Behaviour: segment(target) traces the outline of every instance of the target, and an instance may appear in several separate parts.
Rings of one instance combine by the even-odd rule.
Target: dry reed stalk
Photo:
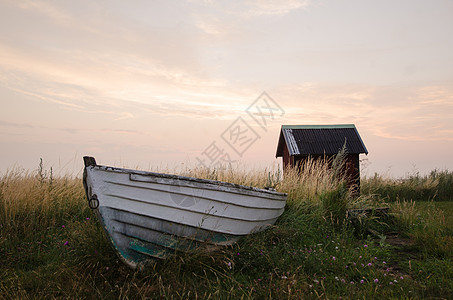
[[[181,175],[186,176],[220,181],[233,183],[248,186],[252,186],[260,188],[277,185],[280,179],[281,172],[279,170],[279,166],[273,166],[273,167],[260,170],[243,167],[244,168],[236,167],[221,167],[214,169],[210,168],[198,167],[191,169],[187,169],[180,173]]]
[[[302,202],[315,204],[319,199],[319,195],[329,191],[335,190],[339,185],[345,182],[345,176],[340,173],[335,169],[331,167],[331,162],[326,159],[315,159],[309,158],[300,165],[294,168],[287,168],[284,173],[282,183],[281,181],[280,190],[289,193],[288,202],[296,205],[296,206]]]
[[[64,207],[68,207],[80,204],[80,200],[83,199],[83,190],[81,180],[76,178],[67,177],[58,178],[50,180],[44,180],[37,174],[22,170],[17,169],[8,172],[0,178],[0,223],[5,224],[9,224],[13,227],[26,227],[32,222],[36,225],[48,226],[55,223],[55,212],[60,210]]]

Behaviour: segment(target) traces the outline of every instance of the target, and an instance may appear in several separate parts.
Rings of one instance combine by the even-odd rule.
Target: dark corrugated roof
[[[346,148],[348,153],[353,154],[358,154],[362,153],[369,154],[354,124],[345,124],[343,125],[283,125],[281,129],[277,150],[276,157],[283,156],[283,147],[286,145],[291,156],[296,155],[321,155],[325,154],[329,155],[338,153],[346,141]]]

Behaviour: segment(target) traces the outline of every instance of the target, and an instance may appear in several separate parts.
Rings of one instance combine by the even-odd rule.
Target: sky
[[[282,162],[275,155],[281,125],[355,124],[369,152],[360,156],[362,176],[382,175],[396,177],[428,173],[433,170],[453,170],[453,2],[449,0],[364,1],[360,0],[258,0],[228,1],[224,0],[82,1],[0,0],[0,174],[18,168],[37,170],[40,160],[57,174],[81,174],[83,155],[94,156],[100,164],[143,169],[204,165],[210,167],[227,162],[248,168],[271,166]]]

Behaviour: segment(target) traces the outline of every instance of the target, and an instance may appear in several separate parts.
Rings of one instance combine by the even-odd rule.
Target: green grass
[[[453,172],[445,170],[444,171],[434,170],[430,174],[422,176],[418,173],[402,179],[397,179],[387,178],[376,173],[372,178],[365,178],[362,182],[361,188],[366,193],[372,193],[377,194],[389,201],[409,200],[418,201],[453,201]]]
[[[449,201],[415,201],[412,196],[398,196],[398,200],[374,193],[385,184],[379,181],[363,180],[362,195],[358,198],[352,197],[336,173],[320,162],[310,162],[303,175],[288,171],[283,180],[272,170],[257,172],[234,170],[188,170],[191,175],[260,186],[270,185],[289,193],[286,210],[275,225],[268,230],[246,237],[233,246],[223,248],[215,252],[190,252],[157,262],[142,272],[131,270],[119,260],[93,211],[89,209],[84,195],[81,179],[68,177],[54,178],[40,168],[36,172],[11,171],[0,179],[0,299],[84,298],[89,299],[287,299],[370,299],[407,298],[411,299],[434,298],[450,298],[453,293],[453,202]],[[346,210],[353,208],[369,208],[390,206],[390,215],[384,218],[374,215],[361,215],[352,220],[346,217]],[[430,177],[420,177],[420,185],[438,190],[438,184],[432,184]],[[450,180],[451,173],[445,172],[438,176],[438,182]],[[403,180],[386,182],[398,190],[398,182],[407,185]]]

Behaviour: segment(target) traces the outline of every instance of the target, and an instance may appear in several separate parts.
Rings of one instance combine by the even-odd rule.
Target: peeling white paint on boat
[[[164,258],[175,251],[182,251],[204,245],[226,245],[234,243],[242,236],[263,230],[274,223],[284,210],[287,195],[275,191],[210,180],[96,165],[94,158],[85,157],[84,184],[89,202],[98,204],[98,211],[101,221],[113,244],[125,262],[134,268],[142,264],[150,257]]]

